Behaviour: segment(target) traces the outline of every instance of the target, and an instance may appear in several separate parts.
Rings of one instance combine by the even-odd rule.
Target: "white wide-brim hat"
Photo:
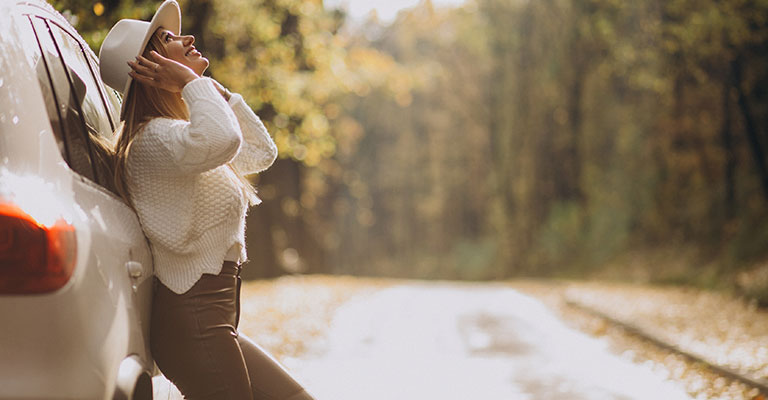
[[[159,27],[172,31],[176,35],[180,35],[181,23],[181,13],[178,3],[174,0],[166,0],[160,6],[150,22],[131,19],[123,19],[117,22],[108,33],[103,42],[99,51],[100,73],[103,80],[106,84],[122,94],[123,100],[120,115],[122,121],[132,79],[129,73],[132,69],[126,62],[135,61],[135,57],[142,54],[151,37]]]

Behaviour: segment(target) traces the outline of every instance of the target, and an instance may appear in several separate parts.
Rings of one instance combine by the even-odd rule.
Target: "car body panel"
[[[113,396],[120,363],[129,356],[137,356],[146,371],[154,370],[148,340],[153,274],[151,251],[134,211],[112,192],[70,169],[56,141],[36,72],[22,46],[38,44],[20,36],[25,30],[20,24],[29,24],[28,13],[50,19],[82,42],[81,38],[61,16],[45,3],[0,1],[0,201],[12,202],[43,223],[48,219],[62,218],[74,226],[77,240],[77,259],[73,276],[65,286],[51,293],[35,295],[0,295],[0,399],[33,398],[109,399]],[[141,266],[139,277],[132,277],[127,269],[128,261]],[[94,78],[102,86],[97,72]]]

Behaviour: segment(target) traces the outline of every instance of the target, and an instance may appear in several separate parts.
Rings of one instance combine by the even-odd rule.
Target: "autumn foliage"
[[[441,278],[490,279],[521,275],[591,275],[597,273],[626,277],[707,283],[759,269],[767,255],[768,235],[768,3],[749,0],[686,0],[626,2],[611,0],[470,0],[461,8],[435,8],[428,0],[398,16],[393,23],[349,21],[343,11],[324,8],[321,0],[205,1],[182,1],[185,31],[196,35],[199,47],[211,60],[210,74],[242,95],[266,122],[280,149],[280,161],[255,180],[265,203],[250,212],[248,234],[251,276],[275,276],[286,272],[315,272]],[[78,17],[77,26],[96,49],[111,23],[122,17],[149,18],[157,3],[104,1],[96,4],[73,0],[53,2]]]

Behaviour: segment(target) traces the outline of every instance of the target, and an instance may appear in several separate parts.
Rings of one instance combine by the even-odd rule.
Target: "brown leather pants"
[[[151,321],[151,349],[156,363],[165,376],[176,385],[186,399],[281,400],[309,400],[313,399],[280,364],[265,351],[246,337],[238,332],[240,283],[239,266],[231,262],[224,262],[220,275],[205,274],[190,290],[180,295],[173,292],[156,280]]]

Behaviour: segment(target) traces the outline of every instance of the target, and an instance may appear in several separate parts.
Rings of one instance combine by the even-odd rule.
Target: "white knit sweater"
[[[233,94],[228,105],[209,78],[199,78],[183,87],[182,96],[190,111],[190,121],[156,118],[146,124],[131,145],[126,164],[129,191],[144,231],[149,240],[154,260],[155,274],[163,284],[176,293],[183,293],[190,289],[204,273],[219,274],[227,250],[236,245],[241,249],[240,260],[246,260],[244,230],[248,204],[238,184],[238,179],[226,164],[231,162],[241,174],[246,175],[266,170],[277,157],[277,148],[261,121],[238,94]]]

